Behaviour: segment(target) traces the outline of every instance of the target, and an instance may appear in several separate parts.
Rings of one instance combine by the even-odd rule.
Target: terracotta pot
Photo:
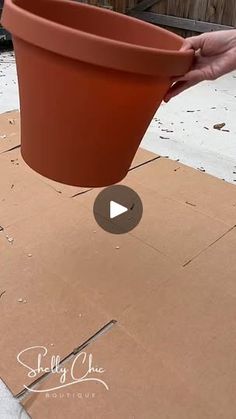
[[[20,89],[22,154],[28,165],[38,172],[47,177],[67,184],[90,187],[104,186],[116,183],[125,177],[144,134],[152,118],[170,85],[170,77],[185,74],[191,65],[193,52],[179,52],[183,39],[165,30],[139,20],[107,10],[76,2],[63,0],[5,0],[2,23],[12,33],[16,56]]]

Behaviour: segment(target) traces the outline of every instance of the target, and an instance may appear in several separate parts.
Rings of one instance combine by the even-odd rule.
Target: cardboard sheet
[[[16,110],[17,111],[7,112],[0,115],[0,153],[2,153],[19,146],[20,144],[20,136],[19,132],[20,120],[19,112]]]
[[[27,167],[20,156],[20,148],[9,145],[0,154],[0,299],[0,354],[0,375],[15,395],[34,379],[28,376],[29,368],[36,369],[41,346],[48,350],[40,364],[49,368],[52,356],[64,357],[111,319],[116,319],[118,323],[109,333],[101,337],[87,348],[83,364],[81,360],[73,367],[72,361],[67,365],[66,380],[62,386],[62,374],[55,373],[40,386],[41,393],[35,393],[23,403],[33,419],[49,418],[118,419],[164,419],[235,418],[236,365],[235,361],[236,275],[235,249],[236,245],[236,191],[235,186],[140,149],[133,163],[133,168],[122,183],[134,189],[142,198],[144,209],[143,217],[138,227],[129,234],[116,236],[106,233],[97,226],[92,213],[93,202],[99,190],[84,191],[81,195],[78,189],[53,184]],[[73,369],[77,378],[86,375],[90,380],[74,383],[70,373]],[[0,119],[0,132],[6,130],[6,119],[5,114]],[[92,369],[88,375],[89,354],[92,354]],[[25,365],[17,361],[17,355],[26,349],[21,358]],[[7,120],[17,116],[9,113]],[[19,143],[19,131],[14,141]],[[10,124],[10,131],[17,126]]]

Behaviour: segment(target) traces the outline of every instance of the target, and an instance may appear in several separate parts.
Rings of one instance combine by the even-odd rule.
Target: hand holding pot
[[[193,49],[195,52],[195,57],[192,68],[185,76],[174,79],[174,83],[164,99],[166,103],[172,98],[187,89],[205,80],[214,80],[236,69],[236,30],[230,30],[226,31],[222,31],[211,33],[205,33],[199,36],[190,37],[185,40],[181,50],[185,51]]]

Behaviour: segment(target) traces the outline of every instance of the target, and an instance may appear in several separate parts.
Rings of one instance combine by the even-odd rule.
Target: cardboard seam
[[[225,225],[226,226],[233,228],[235,225],[229,222],[227,222],[224,220],[214,216],[207,213],[203,210],[198,209],[197,205],[191,205],[187,200],[186,202],[171,198],[165,195],[160,195],[168,199],[183,205],[186,207],[192,208],[190,209],[195,212],[211,219]],[[229,206],[228,208],[230,208]]]
[[[200,255],[206,251],[211,247],[213,246],[219,241],[232,231],[236,228],[236,225],[235,225],[232,227],[222,235],[213,242],[206,247],[206,248],[201,251],[196,255],[188,261],[183,265],[181,266],[184,268],[189,265],[192,261],[199,257]]]
[[[145,162],[141,163],[138,165],[131,168],[130,168],[128,172],[132,171],[133,170],[137,169],[143,166],[156,160],[161,158],[162,157],[158,156]],[[87,193],[94,190],[95,189],[97,188],[91,188],[84,191],[80,192],[79,192],[71,196],[70,198],[74,198]]]
[[[161,159],[161,156],[156,156],[158,157],[155,157],[145,162],[141,163],[138,165],[130,168],[128,172],[132,171],[133,170],[143,166],[159,159]]]
[[[85,191],[79,192],[71,196],[70,197],[70,198],[74,198],[80,195],[81,195],[85,194],[93,190],[95,188],[91,188],[86,190]]]
[[[20,143],[19,145],[17,145],[9,149],[5,150],[1,152],[0,151],[0,155],[3,154],[10,152],[21,147]]]
[[[183,264],[179,261],[179,262],[170,255],[163,252],[159,249],[148,243],[134,234],[132,233],[128,233],[129,235],[138,240],[144,245],[145,245],[157,252],[162,256],[166,257],[169,260],[173,260],[171,261],[177,265],[175,266],[181,267],[179,268],[184,268],[188,265],[205,251],[216,243],[223,238],[234,229],[236,228],[236,225],[235,225],[232,227],[219,237],[213,242],[209,244],[206,248],[202,249],[199,253],[195,255],[189,260]]]
[[[197,204],[192,203],[189,201],[184,201],[186,202],[176,199],[172,198],[172,197],[155,190],[150,188],[150,190],[155,192],[164,197],[175,202],[182,203],[180,204],[186,205],[192,208],[192,210],[197,212],[210,218],[223,223],[227,225],[232,227],[232,223],[228,223],[221,219],[217,217],[209,215],[203,210],[199,210]],[[186,168],[193,171],[198,173],[200,175],[207,176],[208,178],[217,179],[220,183],[220,181],[225,183],[224,181],[206,172],[202,172],[198,169],[188,166],[180,162],[179,165],[180,165],[179,169],[184,169]],[[160,156],[160,162],[163,158],[163,160],[168,160],[172,162],[178,162],[177,160],[173,160],[163,156]],[[139,180],[136,182],[140,184]],[[147,189],[150,186],[146,186]],[[231,208],[230,206],[227,208]]]
[[[229,222],[227,222],[224,220],[214,216],[207,213],[202,209],[198,209],[198,206],[192,203],[191,205],[190,201],[182,201],[178,199],[177,199],[158,191],[155,189],[150,188],[150,186],[142,185],[143,184],[139,182],[141,181],[136,181],[136,184],[138,184],[143,187],[144,187],[151,192],[157,194],[161,197],[162,197],[170,201],[172,201],[187,207],[193,211],[211,219],[212,220],[216,221],[230,227],[234,227],[236,225]],[[226,208],[231,208],[230,206]]]
[[[128,234],[133,238],[137,240],[148,247],[152,249],[158,253],[162,256],[166,257],[168,259],[172,258],[171,257],[160,250],[149,243],[148,243],[144,240],[134,234],[135,233],[129,232]]]

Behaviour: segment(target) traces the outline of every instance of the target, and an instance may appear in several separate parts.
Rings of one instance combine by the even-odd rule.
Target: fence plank
[[[163,15],[150,12],[135,12],[131,11],[129,14],[137,18],[147,21],[151,23],[162,25],[174,28],[178,28],[201,33],[204,32],[208,32],[220,30],[235,29],[231,26],[218,24],[200,21],[172,16]]]
[[[235,0],[184,0],[166,0],[154,5],[150,11],[155,13],[169,15],[184,18],[189,18],[193,20],[197,20],[221,24],[228,26],[236,26],[236,4]]]
[[[163,0],[143,0],[137,4],[136,5],[132,10],[135,11],[143,11],[148,9],[153,6],[153,5],[158,3],[162,1]]]

